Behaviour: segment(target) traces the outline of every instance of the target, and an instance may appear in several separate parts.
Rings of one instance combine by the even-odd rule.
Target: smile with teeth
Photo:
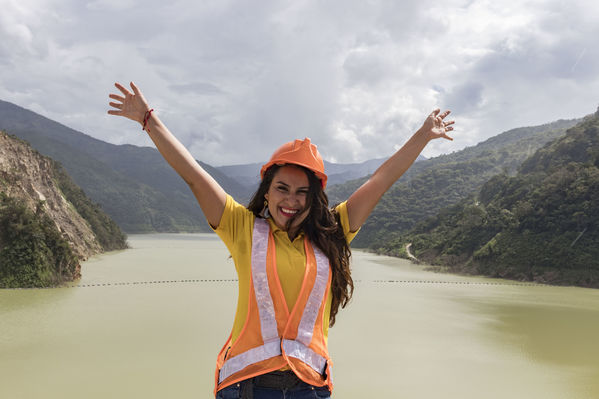
[[[291,217],[295,215],[298,211],[297,209],[293,209],[289,208],[279,207],[279,209],[282,214],[287,217]]]

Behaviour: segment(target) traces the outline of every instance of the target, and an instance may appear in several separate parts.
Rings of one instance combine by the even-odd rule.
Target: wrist
[[[428,131],[422,127],[420,129],[419,128],[413,136],[419,139],[425,141],[425,143],[431,142],[432,138]]]
[[[154,110],[153,108],[148,110],[144,113],[142,124],[142,130],[147,131],[148,133],[150,132],[149,127],[149,122],[151,117]]]

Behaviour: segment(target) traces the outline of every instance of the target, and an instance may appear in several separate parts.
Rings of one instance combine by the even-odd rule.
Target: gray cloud
[[[446,95],[444,103],[451,104],[452,111],[457,114],[462,114],[474,111],[483,106],[484,100],[483,94],[484,86],[480,83],[473,81],[466,81],[455,87]]]
[[[360,51],[353,51],[349,53],[343,64],[343,69],[347,78],[346,82],[350,86],[357,84],[364,84],[367,86],[374,86],[379,83],[385,82],[389,74],[393,72],[391,66],[387,65],[386,61],[381,54],[375,51],[369,51],[364,50]]]
[[[206,95],[223,94],[222,90],[215,85],[210,83],[204,82],[192,82],[194,83],[176,84],[170,85],[169,88],[175,91],[179,91],[187,94],[189,93],[201,95]]]
[[[89,134],[114,143],[151,144],[133,123],[106,115],[108,96],[114,82],[136,82],[164,121],[198,159],[215,165],[262,161],[284,141],[310,136],[328,160],[354,162],[387,155],[403,143],[434,107],[452,108],[457,122],[454,142],[431,142],[423,154],[431,156],[472,145],[509,128],[574,117],[595,111],[597,104],[599,57],[594,40],[599,36],[598,5],[591,0],[492,3],[483,0],[436,2],[380,0],[368,2],[357,1],[304,2],[282,1],[194,1],[77,0],[0,0],[0,98],[16,103]]]

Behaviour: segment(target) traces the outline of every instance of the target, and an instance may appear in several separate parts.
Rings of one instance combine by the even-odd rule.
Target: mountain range
[[[184,181],[170,167],[155,148],[112,144],[99,140],[9,102],[0,101],[0,129],[27,141],[39,152],[60,162],[72,178],[87,194],[94,201],[100,204],[105,212],[113,218],[123,230],[129,233],[158,232],[194,232],[211,231],[203,216],[195,198]],[[262,163],[215,167],[199,161],[200,165],[212,175],[225,190],[241,203],[247,203],[258,185],[258,174]],[[354,164],[338,164],[325,162],[332,183],[340,183],[371,173],[382,163],[382,158]]]
[[[377,247],[378,252],[407,257],[406,245],[411,244],[411,252],[424,263],[443,266],[451,271],[554,284],[599,288],[599,111],[586,117],[562,136],[546,144],[525,160],[513,176],[503,173],[495,175],[473,194],[452,206],[443,209],[436,215],[418,224],[410,231]]]
[[[479,189],[485,182],[498,173],[514,174],[523,161],[546,143],[565,134],[566,130],[576,124],[580,119],[561,120],[537,126],[516,128],[494,136],[476,145],[453,153],[432,158],[416,163],[387,191],[373,211],[352,243],[353,246],[363,248],[381,246],[408,231],[417,223],[436,214],[443,208],[456,203]],[[343,201],[356,189],[367,180],[368,176],[332,187],[327,191],[332,203]]]
[[[331,186],[364,177],[372,174],[387,158],[377,158],[358,163],[353,163],[341,164],[329,162],[324,159],[324,165],[327,176],[328,186]],[[221,166],[215,168],[244,186],[249,184],[253,188],[250,192],[254,192],[258,185],[260,180],[259,173],[263,163],[253,163],[249,164]],[[416,162],[422,161],[428,159],[421,155],[417,158]]]
[[[534,235],[525,237],[537,243],[534,251],[524,245],[520,250],[528,256],[510,256],[538,267],[531,257],[546,244],[552,228],[571,241],[571,248],[589,248],[589,239],[595,239],[595,225],[586,223],[588,218],[596,218],[595,167],[598,157],[596,137],[599,115],[592,115],[583,119],[561,120],[537,126],[516,128],[497,135],[472,147],[430,159],[420,159],[383,197],[351,245],[358,247],[368,247],[378,252],[405,257],[405,244],[409,241],[419,257],[432,263],[457,266],[455,270],[551,282],[574,281],[573,277],[563,279],[555,270],[539,272],[523,271],[506,261],[508,253],[514,255],[505,245],[525,242],[515,231],[516,226],[543,226],[545,232],[531,228],[524,229]],[[164,160],[155,148],[108,144],[10,103],[0,101],[0,128],[27,141],[41,153],[58,160],[93,201],[98,203],[126,232],[152,232],[209,231],[208,227],[189,188]],[[331,182],[326,190],[332,204],[346,200],[385,159],[381,158],[354,164],[324,163]],[[214,167],[198,161],[224,188],[240,202],[245,203],[258,184],[258,172],[262,163]],[[525,193],[535,193],[534,200],[562,210],[556,216],[547,210],[531,212],[533,201]],[[560,254],[567,253],[576,265],[588,265],[588,254],[576,259],[578,252],[564,249]],[[592,286],[597,279],[578,272],[576,284]],[[585,198],[578,211],[564,203],[580,194]],[[510,264],[509,271],[497,272],[495,265]],[[503,194],[514,191],[518,200],[506,200]],[[576,229],[570,225],[564,214],[576,221]],[[500,227],[513,230],[501,235]],[[442,240],[441,236],[454,237],[453,241]],[[486,224],[487,230],[480,229],[480,223]],[[553,202],[543,196],[554,198]]]

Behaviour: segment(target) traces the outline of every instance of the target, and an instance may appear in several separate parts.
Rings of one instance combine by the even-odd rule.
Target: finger
[[[113,115],[122,115],[122,111],[118,110],[108,110],[108,114]]]
[[[121,108],[122,110],[123,104],[120,103],[110,102],[109,105],[120,110]]]
[[[121,96],[115,95],[117,94],[111,94],[110,93],[109,98],[115,99],[113,100],[119,100],[117,101],[124,102],[125,100],[125,98]]]
[[[140,94],[139,90],[136,85],[132,82],[130,82],[130,85],[135,95],[139,95]]]
[[[445,126],[447,126],[451,125],[455,123],[455,120],[451,120],[453,121],[444,122],[445,124]]]
[[[431,116],[435,117],[436,116],[439,114],[440,110],[438,107],[437,109],[433,110],[430,115]]]
[[[115,87],[121,91],[125,96],[129,95],[130,96],[133,94],[123,86],[121,85],[117,82],[116,84],[115,82]]]
[[[447,110],[443,112],[440,116],[442,119],[446,117],[446,116],[450,114],[451,111],[449,110]]]
[[[445,134],[443,134],[442,137],[448,140],[453,141],[453,138]]]
[[[448,131],[453,131],[454,129],[454,128],[450,126],[448,128],[446,125],[445,130]]]

